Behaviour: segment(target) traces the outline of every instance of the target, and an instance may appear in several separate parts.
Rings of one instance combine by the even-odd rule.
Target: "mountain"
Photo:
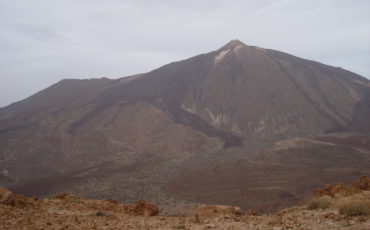
[[[209,202],[238,204],[245,208],[274,209],[288,203],[298,202],[306,192],[324,183],[334,183],[338,181],[351,181],[359,175],[369,175],[369,146],[361,147],[334,143],[314,138],[348,138],[356,143],[360,140],[368,141],[370,84],[368,80],[358,75],[342,69],[303,59],[282,52],[246,45],[237,40],[233,40],[218,50],[166,65],[148,73],[117,79],[63,80],[28,98],[0,110],[0,160],[2,180],[1,184],[26,195],[48,195],[64,190],[94,198],[109,197],[128,203],[142,197],[159,205],[170,213],[181,212],[199,202]],[[273,194],[269,205],[261,202],[262,194]],[[287,194],[288,186],[296,186],[295,192]],[[285,142],[283,150],[278,146]]]

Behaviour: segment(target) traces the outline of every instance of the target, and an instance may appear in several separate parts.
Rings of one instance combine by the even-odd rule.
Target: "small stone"
[[[102,212],[100,212],[100,211],[96,213],[96,216],[102,217],[106,217],[111,216],[109,214]]]

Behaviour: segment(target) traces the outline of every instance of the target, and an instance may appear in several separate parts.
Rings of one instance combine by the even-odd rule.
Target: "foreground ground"
[[[370,230],[370,190],[370,178],[363,177],[357,185],[356,189],[344,185],[328,186],[323,190],[318,190],[315,197],[305,206],[289,208],[273,214],[265,214],[259,215],[252,211],[242,215],[239,208],[228,206],[218,206],[200,205],[193,215],[181,217],[158,216],[160,210],[155,206],[142,200],[134,204],[128,205],[121,204],[113,200],[100,200],[88,199],[66,194],[61,194],[53,198],[47,198],[40,200],[13,194],[4,188],[0,188],[0,229],[20,229],[97,229],[101,230],[106,229],[262,229],[280,230],[291,229],[337,229]],[[357,189],[359,187],[365,190]]]

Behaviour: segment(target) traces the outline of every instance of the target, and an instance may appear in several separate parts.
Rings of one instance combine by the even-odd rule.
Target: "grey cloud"
[[[120,77],[149,71],[167,63],[210,51],[218,48],[230,40],[238,38],[247,44],[280,50],[302,57],[349,69],[366,77],[370,77],[370,13],[370,1],[364,0],[259,0],[196,0],[182,1],[164,0],[160,1],[142,0],[81,0],[77,1],[67,0],[14,0],[10,1],[0,0],[0,87],[0,107],[15,101],[22,99],[63,78]]]

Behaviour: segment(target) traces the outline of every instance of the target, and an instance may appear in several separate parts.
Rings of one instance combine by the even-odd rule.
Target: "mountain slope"
[[[359,176],[370,174],[370,137],[364,136],[338,137],[334,135],[312,139],[297,138],[277,142],[272,148],[265,149],[243,155],[231,157],[225,156],[214,158],[206,163],[195,164],[171,179],[166,188],[168,192],[177,197],[208,203],[220,203],[230,205],[239,205],[245,210],[272,211],[298,203],[311,195],[311,191],[315,188],[324,184],[337,183],[339,177],[345,183],[349,183]],[[205,161],[201,158],[193,161],[198,162]]]
[[[48,194],[64,189],[99,197],[108,195],[129,203],[138,196],[155,199],[156,194],[164,194],[159,202],[166,202],[171,194],[166,193],[168,181],[176,181],[175,176],[185,174],[195,165],[201,169],[210,167],[215,157],[222,160],[249,159],[257,149],[271,147],[276,141],[297,137],[315,137],[324,133],[347,130],[368,132],[363,127],[368,125],[366,101],[370,91],[368,80],[348,71],[292,56],[282,52],[245,45],[235,39],[218,50],[169,64],[147,73],[119,79],[64,80],[22,101],[0,109],[0,161],[2,176],[8,178],[0,183],[22,192],[33,191],[38,194],[37,185],[43,184],[49,186]],[[292,162],[282,157],[280,171]],[[313,159],[306,168],[312,167],[321,159]],[[263,164],[269,158],[256,154]],[[348,166],[355,169],[361,160]],[[282,174],[285,179],[295,170]],[[200,157],[204,165],[196,164]],[[333,170],[343,166],[338,163]],[[180,196],[172,199],[184,199]],[[265,170],[261,167],[254,170]]]

